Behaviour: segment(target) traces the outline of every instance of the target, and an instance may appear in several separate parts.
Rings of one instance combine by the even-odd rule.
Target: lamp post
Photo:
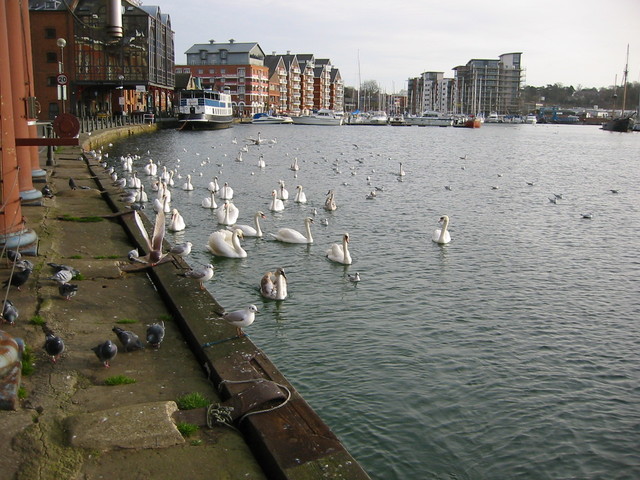
[[[62,112],[65,113],[66,109],[65,103],[66,97],[66,87],[67,89],[66,81],[61,83],[61,79],[64,75],[64,49],[67,43],[64,38],[57,38],[57,45],[60,49],[60,54],[58,84],[58,96],[62,103]]]

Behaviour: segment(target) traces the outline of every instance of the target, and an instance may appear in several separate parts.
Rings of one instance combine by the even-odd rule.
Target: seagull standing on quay
[[[204,282],[209,280],[213,277],[214,273],[214,269],[213,265],[209,264],[200,269],[192,269],[178,275],[190,278],[195,279],[199,281],[200,289],[205,290]]]
[[[223,318],[230,324],[236,328],[238,337],[242,336],[243,334],[242,328],[250,325],[254,322],[256,313],[258,312],[258,308],[254,305],[250,305],[243,309],[231,312],[227,312],[223,313]]]

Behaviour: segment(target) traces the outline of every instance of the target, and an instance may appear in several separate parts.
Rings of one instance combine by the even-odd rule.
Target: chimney
[[[232,44],[236,41],[233,39],[229,39],[229,43]]]
[[[213,44],[215,41],[216,40],[210,39],[209,42],[211,44]]]

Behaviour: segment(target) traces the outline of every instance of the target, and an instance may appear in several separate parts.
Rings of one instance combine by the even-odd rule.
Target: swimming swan
[[[338,244],[332,244],[329,250],[327,250],[326,255],[329,260],[342,264],[349,265],[352,263],[352,259],[350,253],[348,249],[348,245],[350,240],[348,233],[344,233],[342,241],[342,245]]]
[[[313,240],[310,227],[314,220],[310,217],[306,217],[304,223],[305,221],[306,236],[299,232],[293,229],[289,228],[280,228],[276,234],[271,234],[276,240],[287,243],[312,244]]]
[[[176,208],[173,208],[171,212],[172,213],[170,223],[167,230],[174,232],[178,232],[184,230],[186,226],[185,222],[182,216]]]
[[[268,272],[261,278],[260,291],[261,295],[266,298],[276,300],[283,300],[288,296],[287,288],[288,282],[284,271],[282,268],[278,268],[275,272]]]
[[[273,189],[272,194],[272,200],[270,206],[270,210],[276,212],[280,212],[284,210],[284,204],[282,200],[278,198],[277,197],[277,191]]]
[[[295,197],[294,202],[299,203],[307,203],[307,200],[305,192],[303,192],[303,188],[300,184],[296,188],[297,192]]]
[[[263,233],[260,226],[259,219],[267,217],[260,211],[255,214],[254,219],[254,227],[247,225],[235,225],[226,227],[228,230],[233,231],[236,229],[240,229],[245,237],[263,237]]]
[[[221,230],[214,232],[209,236],[208,243],[208,250],[216,256],[232,258],[247,258],[247,253],[242,247],[239,239],[243,237],[242,231],[238,229],[231,234],[231,244],[225,239],[230,232],[225,230]]]
[[[217,215],[218,223],[225,225],[231,225],[235,224],[238,218],[239,214],[239,209],[233,204],[226,201],[225,202],[222,209],[217,211]]]
[[[450,242],[451,238],[449,233],[447,229],[449,224],[449,217],[443,214],[438,221],[442,223],[442,229],[436,229],[433,234],[432,239],[435,242],[439,244],[446,244]]]

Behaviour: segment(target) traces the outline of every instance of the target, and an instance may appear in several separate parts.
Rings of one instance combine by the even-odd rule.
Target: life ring
[[[0,330],[0,378],[5,376],[15,364],[15,363],[20,361],[22,349],[20,345],[13,336],[4,331]]]

